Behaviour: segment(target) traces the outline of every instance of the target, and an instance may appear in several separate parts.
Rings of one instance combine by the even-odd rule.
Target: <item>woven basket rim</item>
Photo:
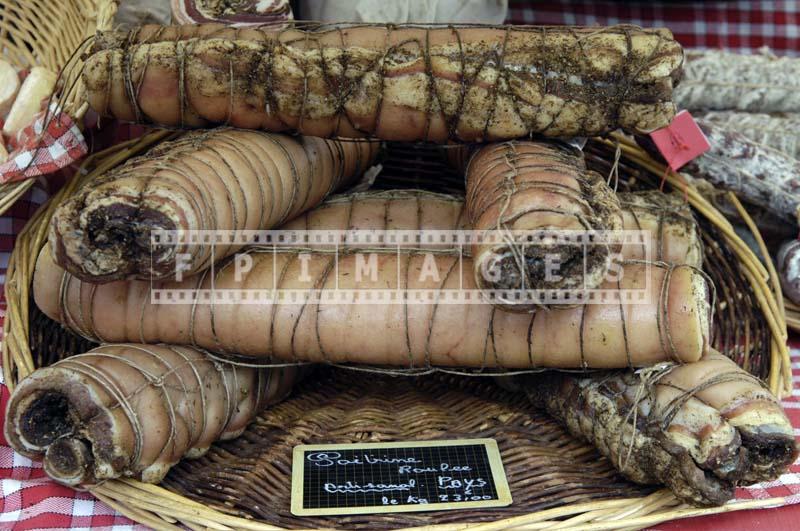
[[[73,194],[82,182],[144,151],[156,143],[177,133],[166,131],[156,131],[92,155],[83,162],[79,178],[73,179],[38,211],[21,232],[9,261],[6,280],[7,311],[4,326],[2,357],[5,380],[11,391],[19,380],[34,370],[34,360],[28,343],[29,327],[30,289],[35,258],[46,241],[48,223],[58,203]],[[638,528],[674,519],[780,505],[786,502],[783,497],[734,503],[712,508],[694,508],[681,504],[666,488],[647,496],[573,504],[482,524],[459,523],[427,526],[423,529],[463,529],[467,524],[472,531],[488,531],[522,526],[526,529],[538,529],[556,525],[564,529],[593,529]],[[680,176],[652,159],[629,139],[620,136],[599,141],[615,149],[620,149],[622,156],[658,175],[662,175],[675,188],[683,190],[692,206],[716,227],[732,249],[752,287],[772,334],[769,387],[778,397],[791,391],[792,382],[783,303],[774,269],[770,263],[766,269],[736,234],[728,221],[693,188],[685,183]],[[146,484],[130,479],[121,479],[106,482],[89,490],[97,498],[132,519],[155,529],[179,530],[178,524],[223,530],[232,529],[278,530],[283,528],[223,513],[158,486]],[[757,232],[754,237],[763,245]]]

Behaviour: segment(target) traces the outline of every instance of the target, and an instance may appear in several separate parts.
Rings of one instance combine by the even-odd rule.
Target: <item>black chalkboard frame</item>
[[[480,439],[464,439],[398,442],[301,445],[294,447],[293,454],[291,497],[291,513],[297,516],[312,516],[366,514],[377,514],[397,512],[411,512],[457,510],[494,507],[503,507],[511,505],[513,501],[497,443],[494,439],[482,438]],[[305,491],[306,459],[309,454],[323,452],[359,451],[366,452],[385,449],[406,450],[419,449],[434,450],[461,446],[481,446],[488,462],[495,497],[489,500],[436,502],[428,503],[403,503],[383,505],[335,506],[316,508],[306,507],[305,500],[309,493]]]

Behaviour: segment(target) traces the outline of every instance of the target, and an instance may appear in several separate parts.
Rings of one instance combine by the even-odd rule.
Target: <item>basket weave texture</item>
[[[130,480],[112,480],[91,489],[94,495],[131,518],[157,529],[178,529],[178,523],[194,528],[266,530],[307,527],[370,529],[427,526],[444,529],[463,529],[466,521],[474,525],[471,530],[509,529],[582,528],[590,524],[593,529],[639,528],[676,518],[781,504],[781,499],[758,500],[708,509],[695,509],[680,504],[669,491],[643,488],[624,481],[594,449],[571,438],[549,418],[533,410],[524,399],[495,388],[485,379],[435,376],[417,381],[326,369],[299,385],[292,397],[262,414],[238,440],[215,445],[201,460],[185,462],[174,468],[161,487]],[[496,437],[506,466],[515,502],[511,509],[309,519],[289,514],[290,449],[300,443],[437,439],[449,437]],[[765,379],[778,396],[792,389],[782,300],[771,275],[735,233],[729,223],[692,188],[686,188],[677,175],[668,172],[627,139],[592,140],[586,149],[588,165],[607,175],[619,173],[619,189],[654,188],[660,184],[682,190],[694,209],[705,242],[706,268],[717,286],[714,345],[747,369]],[[47,226],[55,207],[84,183],[175,133],[156,132],[91,156],[84,164],[86,174],[72,180],[34,217],[20,235],[8,267],[6,293],[8,305],[3,346],[3,369],[10,388],[35,368],[87,349],[91,344],[63,330],[33,308],[30,291],[35,258],[46,241]],[[422,146],[391,145],[383,162],[384,170],[376,185],[381,188],[418,187],[439,191],[463,189],[463,178],[447,168],[438,150]]]
[[[117,9],[117,0],[0,0],[0,47],[3,59],[20,69],[36,66],[43,66],[55,72],[63,71],[61,80],[64,90],[58,99],[62,109],[76,120],[82,118],[88,107],[85,101],[85,90],[79,78],[80,72],[78,68],[65,68],[73,54],[87,38],[99,30],[110,29]],[[0,184],[0,216],[34,184],[34,178],[12,183]]]

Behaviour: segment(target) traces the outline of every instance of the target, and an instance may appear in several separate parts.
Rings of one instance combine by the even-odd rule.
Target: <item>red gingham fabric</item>
[[[688,48],[722,48],[739,53],[750,53],[766,45],[780,55],[800,55],[800,0],[711,1],[699,2],[663,1],[540,0],[510,0],[507,22],[518,24],[559,25],[612,25],[625,23],[648,27],[668,27],[681,44]]]
[[[0,182],[10,182],[50,174],[71,164],[88,153],[87,144],[80,130],[68,114],[59,111],[54,106],[49,113],[42,111],[34,120],[32,124],[22,129],[14,140],[16,147],[6,162],[0,165]]]

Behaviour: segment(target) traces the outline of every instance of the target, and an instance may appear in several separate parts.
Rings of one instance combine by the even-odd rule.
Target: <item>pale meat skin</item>
[[[189,257],[180,264],[184,274],[190,275],[237,251],[242,245],[223,242],[218,245],[159,245],[151,240],[154,231],[242,230],[263,230],[273,228],[320,203],[327,195],[351,183],[373,164],[379,145],[374,142],[349,142],[222,128],[209,131],[190,132],[176,140],[163,143],[146,154],[132,159],[87,184],[58,207],[50,223],[49,243],[60,265],[86,281],[103,282],[127,278],[154,279],[175,275],[178,255]]]
[[[739,367],[731,360],[712,349],[696,366],[691,364],[677,367],[659,381],[659,389],[669,387],[683,394],[693,391],[696,399],[713,408],[740,434],[743,446],[747,449],[749,466],[742,477],[742,482],[749,483],[767,481],[777,478],[797,456],[798,449],[794,439],[793,429],[777,399],[762,382]],[[663,398],[656,396],[659,401],[664,402]]]
[[[685,264],[700,268],[703,263],[703,248],[700,233],[690,207],[684,198],[677,192],[667,194],[654,190],[648,191],[618,193],[623,219],[623,230],[645,231],[646,239],[641,245],[624,245],[622,249],[623,257],[629,260],[649,259],[674,264]]]
[[[170,0],[173,24],[208,23],[222,23],[237,27],[258,26],[285,27],[293,18],[292,9],[288,0],[246,0],[234,3],[224,0]]]
[[[464,207],[463,198],[457,196],[410,189],[393,189],[384,191],[371,191],[336,195],[324,201],[321,205],[286,223],[279,228],[283,230],[398,231],[470,230],[469,224]],[[448,244],[420,242],[412,241],[402,246],[411,249],[424,249],[457,250],[456,246]],[[395,245],[388,242],[373,242],[363,247],[394,249]],[[320,245],[313,248],[325,250],[336,249],[335,245]],[[348,244],[346,248],[355,249],[358,244]]]
[[[634,263],[626,265],[621,282],[611,281],[605,286],[612,294],[626,288],[646,288],[648,271],[651,275],[646,304],[610,302],[534,314],[509,313],[487,304],[440,304],[434,299],[421,304],[322,304],[285,301],[277,305],[190,304],[180,305],[152,304],[149,281],[115,282],[98,286],[82,282],[54,264],[48,249],[42,250],[33,283],[36,303],[48,316],[83,335],[106,341],[164,342],[197,345],[211,350],[266,360],[383,364],[410,367],[441,366],[526,368],[537,367],[609,367],[646,366],[664,360],[696,361],[708,347],[711,289],[705,277],[693,267]],[[446,247],[429,249],[375,249],[375,277],[365,272],[359,281],[355,249],[341,250],[338,270],[333,266],[334,250],[321,248],[301,257],[307,250],[283,250],[276,254],[251,249],[252,268],[238,277],[234,259],[216,265],[215,270],[176,282],[153,283],[153,287],[206,288],[244,288],[270,290],[275,287],[305,291],[313,289],[395,289],[399,279],[401,290],[428,289],[443,296],[458,289],[475,290],[469,257],[463,260],[464,275],[459,275],[458,252]],[[445,196],[394,197],[387,193],[374,197],[364,193],[353,199],[334,199],[286,226],[296,227],[417,229],[421,227],[448,229],[464,226],[463,205]],[[364,249],[363,262],[370,263],[369,249]]]
[[[294,29],[279,31],[226,28],[214,24],[176,27],[145,26],[130,33],[100,33],[86,59],[83,74],[91,107],[103,116],[173,127],[199,127],[221,124],[272,131],[293,131],[320,137],[376,137],[384,140],[491,141],[524,137],[534,133],[552,137],[593,136],[619,128],[642,133],[666,126],[675,114],[671,93],[681,74],[683,51],[667,29],[646,30],[631,26],[604,28],[498,27],[345,26],[305,31]]]
[[[5,426],[5,437],[16,451],[33,458],[43,458],[46,473],[58,482],[71,486],[95,484],[100,481],[121,477],[133,477],[149,483],[158,483],[180,459],[201,457],[215,441],[236,438],[264,407],[286,397],[298,373],[298,368],[263,369],[243,368],[213,359],[209,354],[193,348],[163,345],[108,344],[39,369],[21,381],[10,398]]]
[[[418,190],[391,190],[340,194],[329,198],[319,206],[282,225],[281,230],[430,230],[449,229],[472,230],[463,197]],[[690,207],[680,195],[651,191],[618,193],[624,230],[644,231],[645,240],[640,243],[621,246],[621,260],[652,260],[701,268],[703,261],[703,250],[699,231]],[[413,242],[405,247],[456,250],[458,246]],[[374,241],[369,247],[392,247]],[[474,255],[470,246],[465,246],[461,252]],[[334,249],[335,245],[315,247],[316,249]]]

